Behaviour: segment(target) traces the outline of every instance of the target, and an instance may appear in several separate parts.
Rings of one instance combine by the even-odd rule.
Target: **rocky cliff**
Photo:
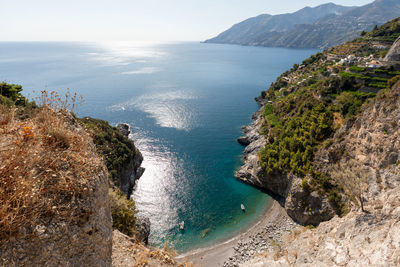
[[[133,141],[128,138],[130,132],[128,124],[120,124],[116,127],[111,126],[105,121],[88,117],[83,117],[85,118],[78,119],[79,123],[84,126],[86,130],[90,133],[100,154],[104,156],[105,163],[109,171],[111,180],[115,186],[119,188],[122,192],[128,196],[131,195],[136,180],[142,176],[144,169],[141,165],[143,158],[139,150],[135,146]]]
[[[340,157],[355,148],[340,146],[341,142],[334,138],[339,135],[343,138],[348,134],[345,130],[349,128],[357,117],[363,104],[375,98],[376,93],[384,89],[388,90],[392,83],[400,73],[395,65],[388,63],[370,65],[383,53],[382,46],[389,50],[389,40],[395,40],[400,32],[400,20],[396,19],[369,33],[363,38],[333,48],[313,56],[281,75],[268,91],[264,92],[257,100],[261,106],[260,110],[254,114],[252,125],[243,127],[245,135],[237,141],[246,146],[244,153],[244,165],[236,172],[235,176],[245,182],[268,191],[278,198],[286,210],[289,216],[302,225],[316,225],[333,217],[337,214],[342,215],[348,211],[352,198],[359,198],[355,203],[363,204],[360,195],[344,180],[337,177],[341,169],[356,168],[343,163],[336,166],[334,171],[327,167],[327,162],[338,161]],[[392,44],[388,56],[397,57],[398,40]],[[389,151],[386,160],[392,162],[397,155],[395,151]]]
[[[135,148],[135,155],[122,165],[119,171],[119,183],[121,191],[130,196],[135,185],[136,180],[140,178],[143,174],[145,170],[141,165],[142,161],[143,161],[143,157],[139,150]],[[125,124],[118,124],[117,129],[127,138],[129,138],[130,130],[129,125]]]
[[[384,61],[389,62],[400,62],[400,36],[395,42],[393,46],[391,48],[387,54],[384,59]]]
[[[0,177],[2,177],[1,193],[0,232],[0,265],[5,266],[111,266],[112,225],[108,196],[108,174],[102,160],[98,155],[92,140],[69,113],[43,108],[28,120],[20,120],[14,117],[12,109],[6,109],[2,106],[0,133]]]
[[[235,177],[246,183],[265,190],[276,197],[280,203],[284,206],[287,212],[294,220],[303,225],[316,224],[322,221],[328,220],[334,216],[334,212],[328,201],[323,197],[314,192],[310,194],[306,193],[301,186],[302,179],[292,173],[279,173],[267,174],[260,164],[259,151],[265,147],[267,143],[265,136],[260,133],[264,124],[264,106],[261,106],[260,110],[253,115],[253,124],[243,127],[244,137],[241,137],[242,142],[248,143],[244,151],[244,163],[235,174]],[[302,203],[306,203],[307,207],[312,207],[312,212],[307,210]],[[260,105],[264,104],[261,100]]]
[[[361,114],[352,122],[343,126],[334,136],[335,141],[331,147],[317,155],[318,160],[324,163],[320,166],[330,172],[339,170],[339,179],[348,179],[350,175],[333,167],[338,165],[347,166],[349,162],[353,162],[352,172],[355,174],[353,182],[357,188],[363,188],[362,194],[364,211],[355,206],[346,216],[340,217],[336,216],[330,221],[321,223],[316,229],[310,230],[300,227],[285,237],[285,241],[279,247],[266,253],[263,257],[256,257],[242,266],[400,266],[400,193],[398,189],[400,184],[400,167],[399,160],[400,144],[399,140],[400,132],[400,82],[389,91],[380,93],[378,97],[363,107]],[[367,174],[365,181],[361,179],[363,171]],[[363,187],[364,181],[367,186]]]
[[[253,118],[253,124],[243,128],[246,136],[241,138],[241,143],[249,145],[245,148],[244,164],[236,174],[239,179],[272,192],[277,197],[289,216],[306,227],[299,226],[290,233],[282,237],[282,241],[242,265],[245,266],[398,266],[400,262],[400,223],[400,192],[398,188],[400,184],[400,123],[400,69],[395,61],[383,60],[382,55],[392,58],[399,57],[397,37],[400,33],[400,20],[396,19],[354,41],[333,48],[313,56],[283,74],[258,99],[262,106]]]

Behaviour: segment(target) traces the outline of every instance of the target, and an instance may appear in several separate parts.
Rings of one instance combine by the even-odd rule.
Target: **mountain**
[[[396,0],[377,0],[372,3],[359,7],[346,7],[329,3],[312,8],[306,7],[296,12],[292,13],[277,15],[262,15],[248,19],[235,25],[226,31],[215,37],[206,41],[206,43],[218,43],[275,47],[310,48],[327,48],[350,40],[356,37],[363,31],[369,31],[376,25],[380,25],[399,16],[400,14],[400,1]]]

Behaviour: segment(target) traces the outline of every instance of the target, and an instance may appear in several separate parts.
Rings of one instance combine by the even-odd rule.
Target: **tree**
[[[364,204],[364,196],[368,189],[368,183],[369,173],[360,163],[353,159],[347,160],[349,161],[339,163],[332,167],[330,173],[333,179],[340,185],[341,185],[347,194],[357,199],[360,205],[361,210],[365,213]]]

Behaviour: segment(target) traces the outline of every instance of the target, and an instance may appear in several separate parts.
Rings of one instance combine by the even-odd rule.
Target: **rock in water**
[[[250,141],[247,136],[243,136],[241,137],[240,137],[237,139],[238,143],[244,146],[246,146],[250,144]]]
[[[144,242],[147,246],[148,242],[148,239],[150,234],[150,230],[151,224],[149,218],[147,217],[142,216],[138,216],[136,220],[136,232],[137,232],[136,236],[139,241]]]
[[[116,126],[119,131],[125,136],[128,137],[130,133],[130,128],[128,124],[122,123],[121,124],[117,124],[117,126]]]

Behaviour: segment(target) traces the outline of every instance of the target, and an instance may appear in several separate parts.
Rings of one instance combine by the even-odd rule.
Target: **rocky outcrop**
[[[75,120],[69,113],[57,112],[50,110],[43,110],[38,113],[37,117],[23,122],[22,125],[33,125],[37,139],[26,140],[25,149],[31,158],[23,163],[17,159],[9,164],[21,164],[18,169],[28,168],[34,177],[24,170],[21,174],[24,180],[13,190],[23,190],[23,182],[29,183],[29,190],[27,194],[19,195],[15,203],[24,203],[30,208],[20,215],[25,222],[18,232],[0,240],[0,266],[111,266],[112,232],[111,216],[108,195],[108,173],[91,140]],[[46,137],[40,129],[46,129],[51,122],[57,124],[59,129],[69,141],[68,147],[64,146],[56,150],[47,143],[41,143]],[[33,198],[37,197],[36,202],[30,207],[29,196]],[[8,137],[11,141],[19,137],[14,133]],[[4,155],[0,154],[1,162],[6,162]],[[3,212],[7,203],[1,203]],[[31,143],[35,144],[34,151]],[[0,143],[4,142],[0,137]],[[6,133],[1,136],[6,137]]]
[[[157,267],[170,266],[193,266],[188,264],[178,262],[174,259],[174,255],[166,249],[159,249],[155,248],[147,247],[133,239],[116,230],[113,233],[112,265],[114,267],[139,266]]]
[[[333,145],[327,149],[321,149],[317,155],[317,159],[322,161],[325,169],[329,171],[329,166],[354,160],[368,173],[368,186],[363,193],[365,213],[356,204],[347,215],[341,218],[337,216],[329,221],[323,222],[314,230],[299,228],[290,235],[286,236],[286,241],[277,249],[271,250],[262,257],[257,257],[242,266],[399,266],[400,262],[400,168],[399,159],[400,143],[399,139],[400,133],[400,83],[389,91],[380,95],[366,106],[356,120],[343,126],[341,130],[336,133]]]
[[[385,55],[384,61],[389,62],[400,62],[400,36],[393,44],[386,56]]]
[[[289,216],[299,223],[303,225],[317,225],[321,222],[326,221],[334,217],[335,213],[333,208],[326,197],[319,195],[318,192],[309,192],[301,186],[302,180],[297,177],[293,179],[290,185],[288,193],[285,200],[285,209]]]
[[[120,173],[120,188],[122,192],[128,196],[131,195],[136,182],[143,174],[145,170],[141,165],[143,158],[142,154],[137,148],[135,151],[135,156],[126,164],[121,168]],[[129,137],[130,131],[129,125],[125,124],[118,124],[117,127],[124,136]]]
[[[132,193],[137,179],[139,179],[143,174],[146,169],[140,166],[143,160],[143,156],[137,148],[133,159],[126,165],[122,168],[120,176],[120,188],[123,193],[125,193],[129,198]],[[142,216],[136,216],[136,236],[137,240],[146,244],[147,246],[150,233],[151,223],[148,217]],[[118,124],[116,127],[122,134],[128,138],[130,133],[130,128],[128,124]]]
[[[144,216],[139,215],[136,219],[136,238],[141,242],[142,242],[147,245],[150,233],[151,224],[149,218]]]
[[[235,174],[235,177],[253,186],[266,190],[280,198],[280,202],[285,208],[289,216],[298,223],[305,225],[311,224],[315,225],[323,221],[328,220],[334,216],[334,211],[330,204],[326,199],[315,192],[310,194],[300,186],[302,179],[290,173],[279,173],[267,174],[260,165],[258,155],[258,151],[266,146],[267,141],[264,135],[260,134],[264,123],[263,115],[265,102],[264,104],[261,97],[255,100],[262,106],[252,117],[253,121],[251,125],[242,128],[245,135],[244,139],[249,143],[244,151],[244,163]]]

